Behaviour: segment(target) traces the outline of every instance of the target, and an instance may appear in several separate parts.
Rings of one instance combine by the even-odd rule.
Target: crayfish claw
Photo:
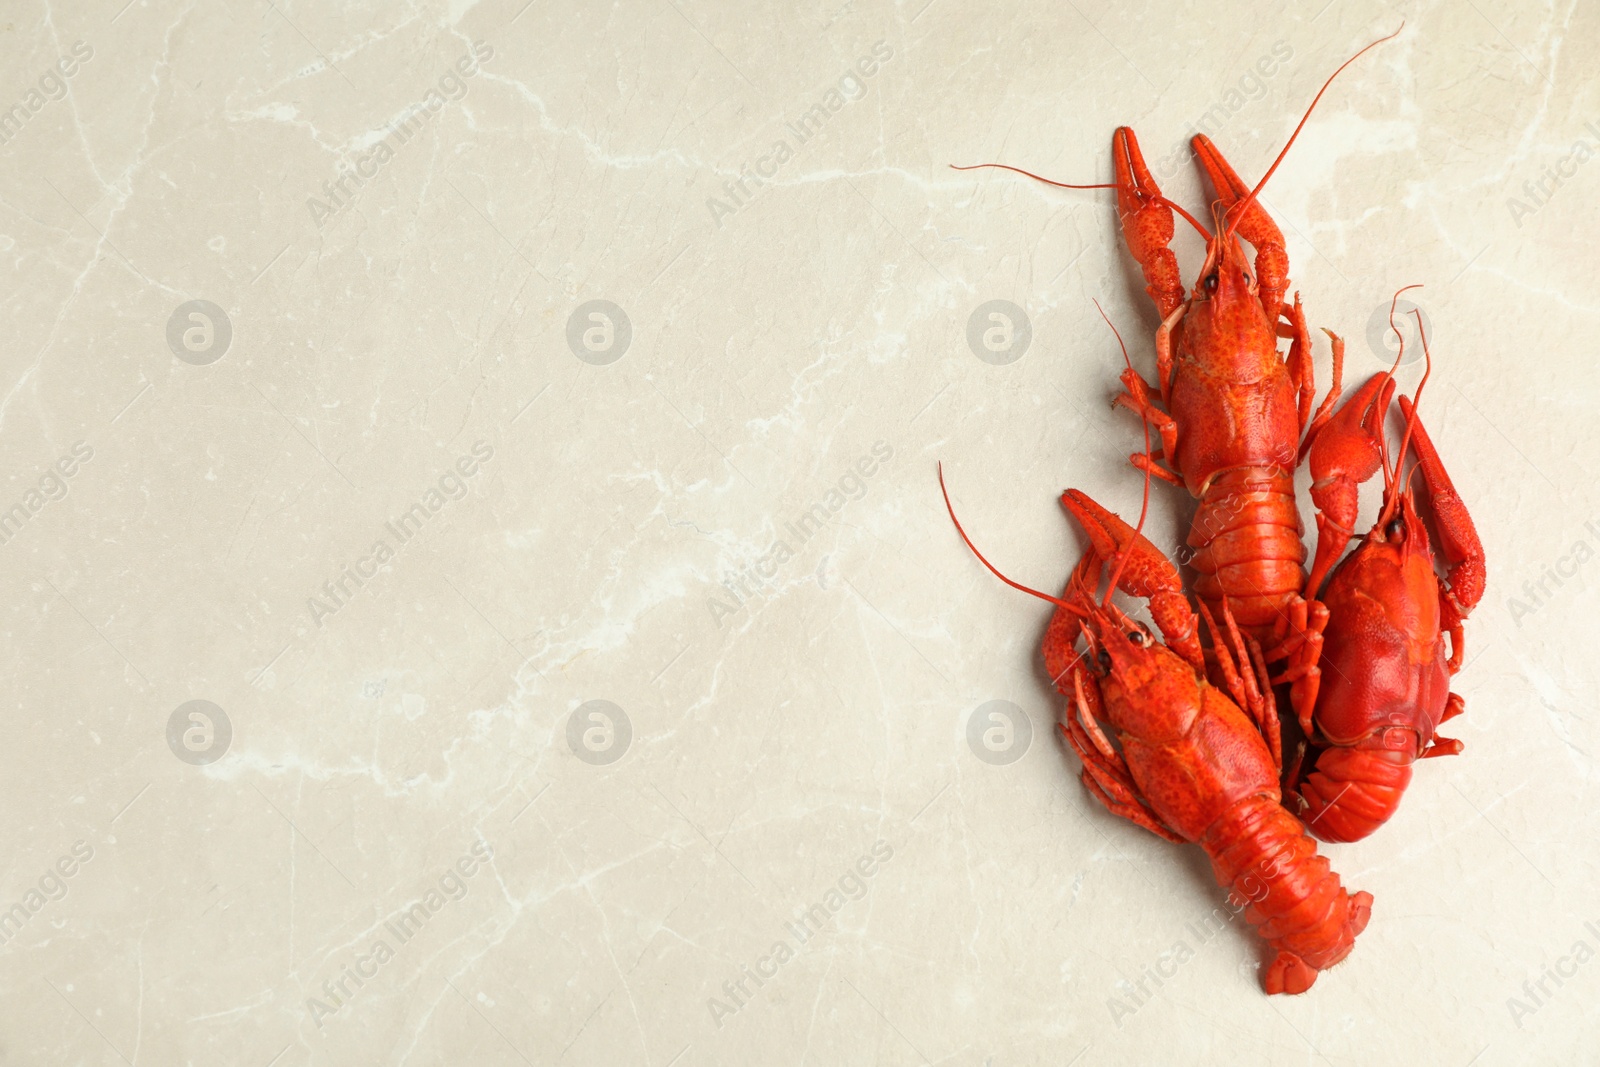
[[[1282,233],[1258,200],[1250,200],[1251,188],[1246,185],[1206,135],[1197,133],[1191,140],[1191,145],[1222,203],[1224,218],[1233,223],[1238,208],[1248,200],[1242,216],[1237,217],[1236,232],[1256,249],[1255,265],[1262,304],[1269,321],[1276,321],[1289,280],[1287,276],[1288,262]]]
[[[1169,646],[1191,664],[1202,668],[1203,661],[1198,634],[1198,620],[1185,596],[1177,568],[1149,540],[1114,513],[1100,505],[1079,490],[1068,489],[1060,501],[1089,535],[1094,555],[1102,560],[1119,560],[1117,587],[1129,595],[1148,599],[1153,619]]]
[[[1169,247],[1175,233],[1175,219],[1144,159],[1133,131],[1128,127],[1118,127],[1113,136],[1113,157],[1119,210],[1125,241],[1144,274],[1149,294],[1164,319],[1183,303],[1185,295],[1175,255]]]
[[[1399,400],[1401,411],[1412,426],[1413,436],[1411,443],[1416,450],[1423,477],[1428,488],[1440,541],[1439,547],[1448,567],[1447,579],[1452,607],[1458,619],[1466,617],[1482,598],[1486,582],[1485,552],[1469,513],[1454,486],[1410,399],[1403,396]]]
[[[1359,508],[1359,487],[1381,467],[1384,419],[1395,390],[1395,381],[1386,371],[1374,375],[1314,432],[1308,454],[1313,481],[1310,492],[1317,509],[1318,537],[1316,554],[1306,587],[1306,597],[1313,597],[1353,535]]]

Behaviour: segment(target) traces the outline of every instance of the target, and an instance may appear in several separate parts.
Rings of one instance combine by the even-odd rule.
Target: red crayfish
[[[1229,603],[1244,633],[1264,644],[1266,661],[1286,664],[1273,683],[1289,683],[1296,714],[1307,717],[1317,702],[1325,608],[1305,593],[1304,548],[1293,483],[1303,432],[1325,419],[1341,388],[1344,345],[1333,333],[1333,384],[1319,411],[1312,413],[1315,390],[1310,335],[1298,296],[1286,307],[1288,261],[1281,232],[1257,200],[1333,79],[1368,50],[1394,37],[1398,31],[1359,50],[1327,79],[1274,163],[1254,188],[1247,187],[1205,134],[1196,135],[1191,143],[1218,197],[1215,232],[1163,195],[1146,165],[1132,129],[1119,127],[1113,136],[1114,184],[1078,185],[1050,181],[1018,168],[992,164],[1065,188],[1115,188],[1124,238],[1145,278],[1148,292],[1163,320],[1155,335],[1157,383],[1148,382],[1129,366],[1120,377],[1126,389],[1115,402],[1137,413],[1161,438],[1160,450],[1132,454],[1133,465],[1149,474],[1187,488],[1198,501],[1188,536],[1196,595],[1216,613]],[[1171,244],[1175,210],[1205,238],[1208,249],[1195,286],[1186,297]],[[1256,248],[1252,274],[1235,234]],[[1280,337],[1292,341],[1286,358],[1276,349]]]
[[[1196,595],[1216,613],[1229,603],[1245,634],[1263,643],[1267,662],[1285,664],[1272,684],[1290,684],[1289,703],[1315,755],[1314,769],[1293,786],[1299,808],[1319,837],[1345,841],[1363,838],[1392,815],[1418,758],[1460,752],[1460,741],[1435,741],[1437,726],[1464,708],[1447,683],[1462,665],[1462,621],[1483,595],[1485,556],[1469,516],[1428,436],[1405,399],[1406,442],[1414,442],[1448,575],[1435,577],[1432,543],[1399,470],[1381,457],[1383,426],[1395,386],[1390,374],[1377,375],[1334,413],[1342,382],[1344,344],[1332,331],[1333,383],[1315,416],[1310,340],[1299,297],[1286,307],[1288,261],[1281,232],[1257,199],[1337,73],[1392,34],[1361,49],[1328,78],[1279,155],[1253,189],[1245,184],[1206,136],[1196,135],[1192,146],[1217,195],[1215,234],[1163,195],[1149,173],[1132,130],[1119,128],[1112,142],[1122,232],[1163,321],[1156,334],[1157,380],[1153,385],[1128,367],[1117,403],[1134,411],[1161,437],[1162,448],[1130,457],[1145,473],[1185,486],[1198,502],[1187,539]],[[1175,210],[1207,238],[1207,253],[1195,290],[1186,297],[1171,244]],[[1379,523],[1344,563],[1334,567],[1354,533],[1360,485],[1383,464],[1387,484]],[[1307,577],[1292,472],[1309,457],[1318,525],[1317,556]],[[1253,277],[1234,234],[1256,248]],[[1279,338],[1291,340],[1286,358],[1276,351]]]
[[[1318,973],[1344,959],[1370,917],[1371,894],[1347,892],[1298,819],[1283,808],[1279,780],[1282,770],[1277,714],[1259,645],[1244,636],[1226,603],[1221,630],[1203,601],[1200,606],[1224,688],[1208,682],[1195,615],[1184,598],[1177,570],[1142,534],[1080,492],[1070,489],[1061,500],[1089,535],[1092,547],[1075,568],[1060,599],[1006,579],[971,543],[945,496],[951,519],[972,552],[1004,582],[1058,605],[1043,642],[1043,656],[1058,688],[1070,702],[1061,730],[1083,763],[1083,784],[1109,810],[1172,842],[1198,844],[1209,854],[1215,876],[1245,907],[1244,916],[1277,953],[1261,976],[1267,993],[1300,993],[1311,987]],[[1168,647],[1097,593],[1106,561],[1115,559],[1109,585],[1147,600]]]
[[[1448,681],[1462,664],[1461,623],[1484,592],[1484,558],[1473,525],[1411,403],[1401,398],[1406,434],[1391,466],[1382,429],[1395,386],[1391,374],[1377,375],[1338,410],[1344,345],[1333,332],[1333,384],[1316,413],[1310,334],[1298,295],[1286,306],[1288,262],[1281,233],[1257,199],[1337,73],[1392,34],[1361,49],[1327,80],[1265,176],[1249,188],[1203,134],[1191,143],[1218,197],[1212,231],[1161,194],[1128,127],[1113,135],[1115,182],[1116,189],[1123,233],[1162,320],[1155,338],[1157,380],[1149,383],[1128,365],[1117,402],[1144,420],[1147,448],[1130,459],[1149,478],[1184,486],[1199,501],[1189,534],[1198,618],[1171,563],[1137,529],[1075,490],[1061,499],[1092,543],[1058,599],[1009,580],[983,558],[946,505],[967,546],[1004,582],[1058,605],[1044,638],[1043,658],[1068,704],[1061,731],[1082,762],[1085,787],[1108,809],[1169,840],[1201,844],[1220,883],[1250,902],[1245,915],[1277,953],[1261,979],[1268,993],[1300,993],[1348,953],[1370,916],[1371,894],[1347,892],[1282,799],[1283,751],[1273,686],[1288,685],[1290,706],[1315,753],[1315,768],[1301,781],[1295,760],[1295,803],[1319,837],[1348,841],[1365,835],[1391,815],[1417,758],[1460,751],[1460,742],[1436,738],[1437,726],[1463,708]],[[1186,294],[1172,249],[1175,211],[1205,237],[1207,252],[1195,288]],[[1309,577],[1293,483],[1295,470],[1309,455],[1320,538]],[[1353,536],[1359,488],[1381,465],[1386,478],[1379,521],[1342,564],[1338,560]],[[1413,443],[1449,573],[1436,575],[1432,545],[1402,468]],[[1145,598],[1164,643],[1109,602],[1114,590]],[[1254,264],[1247,264],[1239,237],[1255,247]],[[1096,600],[1107,565],[1112,568],[1104,597]]]
[[[1417,759],[1461,752],[1461,741],[1436,737],[1437,726],[1464,710],[1463,698],[1450,692],[1450,678],[1461,669],[1464,654],[1462,621],[1483,595],[1486,578],[1484,551],[1471,519],[1422,424],[1413,402],[1399,399],[1406,430],[1395,463],[1388,463],[1382,429],[1396,385],[1389,373],[1375,375],[1321,427],[1314,427],[1308,452],[1319,507],[1317,553],[1306,589],[1315,590],[1332,569],[1320,598],[1329,613],[1321,653],[1323,682],[1314,710],[1300,710],[1300,725],[1318,753],[1314,769],[1297,788],[1302,814],[1319,838],[1349,842],[1367,836],[1394,813]],[[1360,485],[1382,464],[1385,481],[1383,500],[1376,522],[1355,550],[1334,566],[1353,534]],[[1448,571],[1442,579],[1435,571],[1433,546],[1402,469],[1408,444],[1414,445]],[[1421,314],[1416,322],[1428,363],[1417,397],[1432,370]]]

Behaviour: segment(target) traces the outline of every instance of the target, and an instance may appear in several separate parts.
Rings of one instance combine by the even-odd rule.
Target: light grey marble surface
[[[0,778],[0,1062],[11,1064],[1380,1064],[1592,1063],[1600,979],[1600,850],[1594,830],[1600,503],[1596,373],[1600,11],[1489,0],[1267,4],[858,2],[755,6],[687,0],[352,3],[15,0],[0,25],[0,248],[7,329],[0,389],[5,768]],[[999,161],[1077,183],[1107,180],[1112,128],[1133,124],[1171,196],[1201,214],[1207,203],[1185,139],[1201,127],[1250,179],[1264,170],[1329,72],[1405,18],[1405,30],[1338,80],[1266,191],[1311,322],[1347,336],[1352,382],[1387,363],[1381,308],[1407,283],[1430,321],[1435,365],[1423,408],[1489,551],[1490,590],[1468,626],[1463,756],[1424,764],[1398,816],[1371,840],[1327,849],[1348,883],[1376,895],[1372,922],[1350,958],[1299,999],[1261,995],[1256,938],[1231,917],[1198,849],[1173,847],[1097,808],[1053,731],[1060,708],[1035,652],[1049,609],[986,575],[953,533],[937,491],[937,460],[972,536],[1015,578],[1056,589],[1083,547],[1055,500],[1070,485],[1135,515],[1137,422],[1109,406],[1122,360],[1096,299],[1149,375],[1155,322],[1105,191],[1074,192],[946,164]],[[1009,764],[978,758],[968,727],[992,700],[1013,704],[1031,738]],[[1147,529],[1172,552],[1192,503],[1158,483]],[[989,301],[1021,309],[1009,352],[983,348]],[[1175,245],[1191,281],[1200,242],[1183,232]]]

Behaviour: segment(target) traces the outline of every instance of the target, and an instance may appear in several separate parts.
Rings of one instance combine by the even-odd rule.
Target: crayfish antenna
[[[1418,405],[1424,388],[1431,374],[1431,352],[1427,341],[1421,311],[1415,309],[1414,313],[1425,358],[1425,371],[1411,402],[1411,408],[1406,421],[1406,428],[1395,464],[1397,473],[1402,467],[1418,418]],[[1395,504],[1395,500],[1386,500],[1379,522],[1387,521],[1391,517]]]
[[[938,476],[942,494],[950,517],[964,543],[986,568],[1004,583],[1016,589],[1056,605],[1081,616],[1088,614],[1082,608],[1058,597],[1052,596],[1010,579],[989,562],[971,540],[954,512],[943,477],[941,462],[938,466]]]
[[[1140,516],[1134,531],[1135,538],[1141,535],[1147,517],[1150,497],[1151,476],[1148,464],[1144,470],[1142,506]],[[1108,606],[1128,556],[1127,549],[1119,553],[1101,607]],[[1119,344],[1126,367],[1132,372],[1131,361],[1126,346],[1118,330],[1095,299],[1094,304],[1102,318],[1111,329]],[[1144,434],[1146,458],[1153,464],[1152,445],[1148,420],[1141,419]]]
[[[1404,335],[1395,322],[1395,315],[1399,298],[1403,293],[1412,289],[1422,287],[1421,283],[1413,283],[1397,289],[1391,299],[1391,305],[1388,318],[1390,329],[1396,336],[1398,349],[1394,360],[1388,372],[1389,379],[1393,380],[1404,357],[1404,350],[1406,342]],[[1378,437],[1379,456],[1384,476],[1384,497],[1386,504],[1394,492],[1394,486],[1399,474],[1399,463],[1391,464],[1387,443],[1387,436],[1380,431]],[[1379,415],[1380,426],[1387,416],[1387,410]]]
[[[1021,168],[999,163],[984,163],[964,166],[953,164],[949,164],[950,169],[961,171],[990,168],[1007,170],[1026,176],[1042,183],[1061,188],[1078,189],[1086,189],[1119,188],[1116,183],[1075,184],[1061,182],[1046,178]]]
[[[1102,183],[1080,184],[1066,183],[1052,180],[1021,168],[999,163],[985,163],[966,166],[949,164],[950,169],[961,171],[989,168],[1008,170],[1055,187],[1073,189],[1117,189],[1125,187],[1116,183]],[[1197,230],[1203,239],[1209,241],[1212,235],[1184,207],[1162,196],[1154,195],[1150,197],[1177,212]]]
[[[1246,199],[1237,206],[1234,222],[1227,229],[1226,238],[1231,239],[1235,230],[1268,181],[1279,166],[1296,140],[1316,106],[1338,75],[1368,51],[1396,37],[1403,31],[1405,23],[1403,19],[1398,29],[1390,34],[1371,42],[1352,56],[1330,75],[1314,98],[1277,157]]]

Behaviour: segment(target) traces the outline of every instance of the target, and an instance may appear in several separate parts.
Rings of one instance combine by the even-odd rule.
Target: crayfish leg
[[[1256,725],[1273,759],[1276,772],[1281,775],[1283,764],[1281,729],[1271,689],[1272,682],[1259,643],[1241,633],[1225,597],[1222,606],[1226,632],[1219,626],[1204,601],[1198,601],[1200,613],[1211,636],[1211,646],[1224,686],[1234,701]]]
[[[1258,683],[1266,697],[1263,703],[1259,724],[1265,741],[1274,761],[1275,770],[1281,779],[1283,768],[1283,754],[1281,728],[1275,703],[1271,698],[1270,680],[1260,645],[1251,637],[1248,644]]]
[[[1084,766],[1085,774],[1091,777],[1104,789],[1117,795],[1133,796],[1138,791],[1125,760],[1108,742],[1089,704],[1099,705],[1098,690],[1091,680],[1088,692],[1096,693],[1092,701],[1086,695],[1080,670],[1075,675],[1076,703],[1068,705],[1067,722],[1061,725],[1062,732]]]
[[[1268,663],[1287,658],[1287,667],[1280,675],[1270,678],[1271,684],[1291,684],[1291,705],[1302,729],[1308,737],[1312,736],[1312,716],[1320,690],[1321,680],[1320,658],[1323,645],[1323,634],[1329,619],[1328,608],[1319,601],[1297,597],[1287,605],[1287,614],[1281,617],[1288,634],[1283,641],[1264,654]]]
[[[1453,693],[1448,694],[1446,707],[1441,717],[1441,722],[1450,720],[1464,713],[1465,707],[1464,699],[1459,694]]]
[[[1067,721],[1058,726],[1083,765],[1081,779],[1086,789],[1110,811],[1170,841],[1181,843],[1187,842],[1155,815],[1140,799],[1137,786],[1121,755],[1110,745],[1090,708],[1091,703],[1098,703],[1098,694],[1092,701],[1087,695],[1088,691],[1098,692],[1090,681],[1090,690],[1085,690],[1080,666],[1074,668],[1073,686],[1075,699],[1068,704]]]
[[[1177,486],[1182,487],[1184,483],[1182,477],[1172,471],[1161,466],[1153,460],[1160,457],[1160,450],[1157,450],[1156,456],[1152,457],[1142,452],[1132,453],[1129,458],[1132,465],[1139,470]]]
[[[1291,348],[1286,362],[1291,381],[1297,395],[1297,410],[1299,430],[1303,433],[1311,420],[1315,391],[1315,380],[1310,333],[1304,313],[1300,296],[1297,292],[1291,308],[1284,308],[1284,314],[1290,326]]]
[[[1305,459],[1313,438],[1329,418],[1343,388],[1343,375],[1345,344],[1343,338],[1326,328],[1322,330],[1330,339],[1332,350],[1332,369],[1329,390],[1319,406],[1308,427],[1302,427],[1303,436],[1297,459],[1297,464]]]
[[[1221,604],[1227,633],[1220,630],[1203,600],[1198,603],[1212,637],[1212,645],[1229,691],[1235,702],[1246,710],[1259,722],[1262,718],[1263,694],[1246,644],[1225,596]]]
[[[1139,799],[1135,791],[1119,783],[1107,784],[1092,775],[1086,766],[1082,778],[1084,785],[1112,814],[1120,816],[1170,842],[1184,844],[1189,842],[1157,818]]]
[[[1091,709],[1083,685],[1083,672],[1077,669],[1074,673],[1074,684],[1077,715],[1077,721],[1082,724],[1095,747],[1106,759],[1118,759],[1116,751],[1105,736],[1094,713]]]
[[[1459,739],[1436,737],[1430,747],[1422,752],[1420,758],[1427,758],[1460,754],[1464,749],[1464,743]]]
[[[1162,443],[1162,452],[1171,462],[1177,451],[1178,427],[1174,417],[1157,407],[1148,383],[1133,370],[1128,369],[1120,376],[1126,391],[1117,395],[1113,402],[1114,406],[1124,407],[1137,415],[1156,431]]]
[[[1164,317],[1155,334],[1154,341],[1157,360],[1158,379],[1161,384],[1161,394],[1164,402],[1170,403],[1174,362],[1173,350],[1176,331],[1187,309],[1187,304],[1181,304]]]

